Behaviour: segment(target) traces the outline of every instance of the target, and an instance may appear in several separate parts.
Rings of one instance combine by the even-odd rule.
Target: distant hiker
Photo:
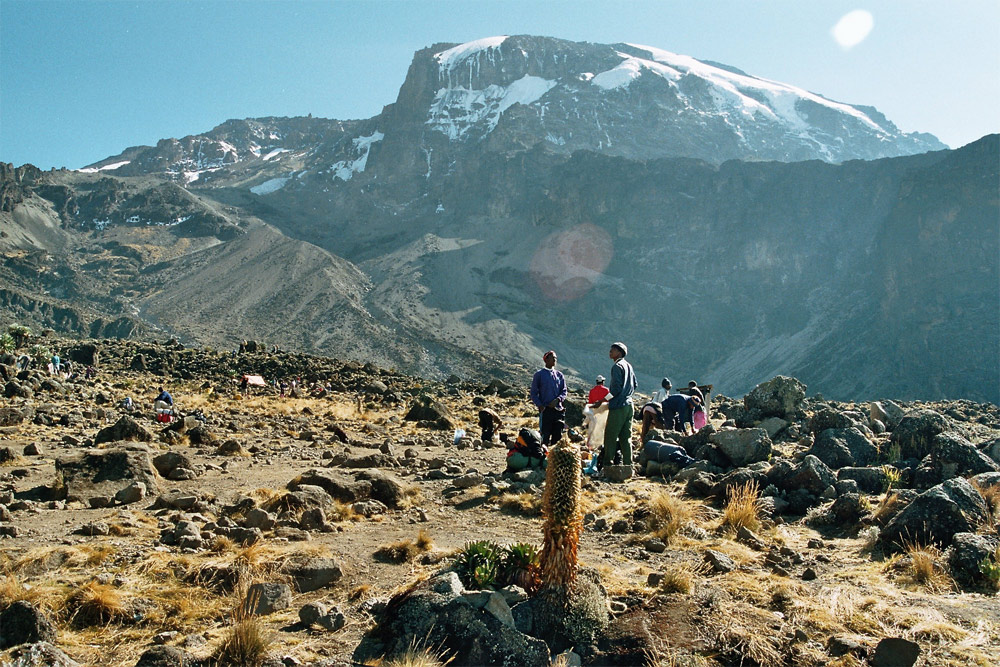
[[[85,379],[87,380],[91,379],[96,376],[96,369],[91,365],[87,365],[85,372]]]
[[[611,373],[610,396],[600,402],[607,401],[609,409],[603,444],[603,466],[613,465],[616,454],[620,451],[624,465],[632,465],[631,424],[634,415],[633,402],[633,395],[637,386],[634,370],[625,359],[628,351],[626,345],[620,341],[612,344],[608,355],[614,362]]]
[[[651,402],[660,403],[670,394],[672,387],[671,380],[665,376],[661,381],[661,388],[656,391],[652,397]]]
[[[173,408],[174,403],[171,395],[163,387],[159,387],[159,394],[154,401],[154,407],[157,411],[164,410],[169,410]]]
[[[665,428],[685,433],[688,425],[694,433],[693,415],[695,408],[701,405],[701,399],[697,396],[687,396],[680,394],[673,394],[662,402],[662,421]]]
[[[133,399],[131,397],[127,397],[121,401],[121,408],[124,412],[129,413],[134,412],[135,406]]]
[[[522,428],[519,432],[517,439],[513,444],[506,442],[509,448],[507,454],[507,470],[516,471],[532,468],[545,468],[547,464],[547,448],[541,441],[541,437],[537,431]]]
[[[691,380],[688,384],[688,394],[692,396],[696,396],[701,400],[702,406],[704,403],[704,397],[703,393],[698,386],[697,381]]]
[[[530,389],[530,398],[540,412],[541,445],[553,444],[559,440],[565,427],[565,409],[563,403],[567,395],[567,386],[563,374],[555,368],[557,356],[553,350],[549,350],[543,356],[545,368],[540,369],[534,374]]]
[[[502,420],[496,412],[488,408],[482,408],[478,414],[478,422],[481,429],[481,439],[484,444],[493,442],[496,432],[502,425]]]
[[[51,363],[50,374],[57,374],[60,372],[61,368],[60,358],[59,358],[58,354],[53,354],[51,358]]]
[[[610,391],[604,384],[606,379],[603,375],[598,375],[596,378],[596,384],[590,391],[588,395],[588,404],[595,404],[606,398]]]

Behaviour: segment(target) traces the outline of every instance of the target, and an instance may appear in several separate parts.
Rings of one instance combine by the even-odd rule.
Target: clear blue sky
[[[461,42],[500,34],[532,34],[603,43],[634,42],[735,66],[755,75],[794,84],[839,101],[875,106],[904,131],[929,131],[954,148],[1000,129],[1000,6],[996,0],[767,1],[663,0],[654,2],[481,0],[197,1],[0,0],[0,161],[77,169],[133,146],[203,132],[230,118],[307,115],[342,119],[371,117],[395,99],[414,51],[437,42]],[[838,43],[830,31],[843,16],[858,8],[869,12],[874,25],[864,40],[848,49]]]

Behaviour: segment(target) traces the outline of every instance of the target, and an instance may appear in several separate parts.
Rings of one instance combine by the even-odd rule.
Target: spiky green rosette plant
[[[580,503],[581,497],[581,474],[580,455],[577,447],[564,438],[549,451],[545,488],[543,496],[543,509],[544,525],[543,546],[539,561],[541,569],[541,581],[543,590],[566,593],[575,580],[577,572],[577,553],[582,524]]]

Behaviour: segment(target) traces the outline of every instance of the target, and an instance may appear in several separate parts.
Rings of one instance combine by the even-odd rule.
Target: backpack
[[[539,433],[534,430],[522,428],[519,432],[514,449],[519,453],[532,458],[544,458],[547,454],[546,448],[541,443],[541,438]]]

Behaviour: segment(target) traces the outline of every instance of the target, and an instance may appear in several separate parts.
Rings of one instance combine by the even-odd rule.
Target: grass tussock
[[[941,593],[955,589],[955,584],[945,569],[940,563],[942,555],[940,549],[934,546],[926,546],[915,543],[905,543],[904,547],[905,555],[902,561],[904,570],[901,582],[906,586],[917,588],[922,588],[933,593]]]
[[[729,532],[736,532],[742,527],[756,532],[760,527],[760,513],[761,509],[759,484],[754,481],[746,484],[730,487],[727,491],[727,498],[720,524],[720,529]]]
[[[358,521],[364,517],[354,512],[352,505],[335,499],[326,514],[329,521],[335,522]]]
[[[428,646],[424,643],[414,640],[403,653],[394,657],[377,661],[378,667],[444,667],[454,660],[454,656],[448,656],[444,649]]]
[[[78,627],[87,627],[99,625],[106,625],[123,619],[126,609],[126,602],[122,593],[117,589],[111,586],[91,581],[81,586],[71,593],[66,600],[65,606],[71,624]]]
[[[411,561],[420,554],[428,551],[433,548],[433,543],[429,535],[422,529],[418,534],[416,541],[405,540],[380,547],[373,554],[376,559],[386,562],[394,563],[398,564]]]
[[[774,622],[774,614],[737,601],[727,616],[725,625],[716,631],[714,641],[715,649],[726,664],[750,664],[762,667],[779,667],[785,664],[783,651],[778,643],[782,640],[771,628]]]
[[[522,493],[504,493],[499,496],[498,501],[499,506],[503,511],[521,516],[534,517],[540,516],[542,511],[542,502],[541,497],[529,492]]]
[[[694,589],[695,579],[699,572],[687,565],[681,565],[676,567],[670,568],[666,571],[659,585],[659,591],[665,593],[670,593],[691,594]]]
[[[648,520],[648,527],[651,533],[665,542],[669,542],[685,525],[699,518],[699,513],[692,504],[667,491],[660,491],[653,496],[649,503],[650,514]]]
[[[991,524],[995,524],[1000,517],[1000,484],[995,485],[983,486],[972,480],[971,484],[982,496],[985,500]]]
[[[645,656],[644,667],[709,667],[714,664],[709,659],[697,654],[692,653],[688,650],[672,647],[668,647],[663,649],[655,651],[648,649],[644,651]]]
[[[897,493],[887,493],[886,495],[879,504],[879,505],[872,515],[872,519],[878,526],[884,526],[899,510],[899,497]]]
[[[246,667],[256,667],[262,664],[267,657],[272,641],[270,634],[266,632],[259,618],[246,610],[247,605],[239,605],[232,616],[232,624],[216,649],[213,658],[219,666]]]

